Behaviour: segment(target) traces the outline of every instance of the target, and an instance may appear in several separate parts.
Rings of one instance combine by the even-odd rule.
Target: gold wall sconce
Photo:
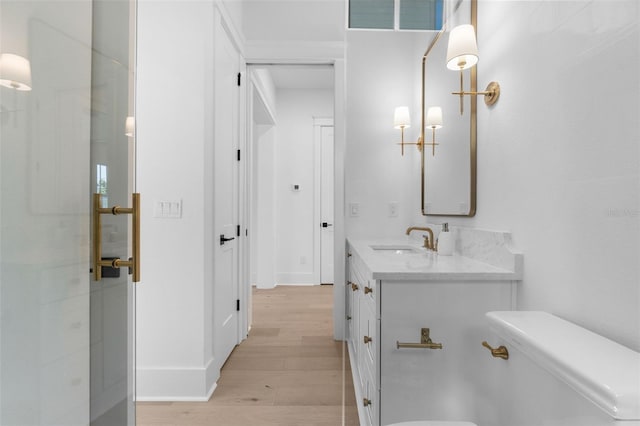
[[[438,106],[429,107],[427,111],[426,124],[426,128],[430,128],[432,131],[432,141],[429,143],[425,141],[424,145],[430,145],[432,148],[432,156],[435,156],[435,146],[440,144],[435,142],[435,133],[436,129],[442,128],[443,124],[442,112],[442,108]]]
[[[404,129],[411,127],[411,123],[409,109],[407,106],[400,106],[395,108],[394,117],[394,129],[401,129],[401,143],[400,141],[402,155],[404,155],[404,145],[416,145],[418,150],[421,151],[423,143],[420,137],[417,142],[404,142]]]
[[[460,92],[452,92],[452,94],[460,96],[460,114],[463,115],[463,95],[484,95],[485,105],[490,106],[496,103],[500,95],[500,87],[498,83],[494,81],[490,82],[485,91],[479,92],[466,92],[463,88],[463,71],[476,65],[479,59],[475,30],[474,26],[469,24],[465,24],[453,28],[450,33],[447,51],[447,68],[451,70],[460,70]]]
[[[29,60],[21,56],[8,53],[0,54],[0,86],[11,88],[20,91],[28,91],[32,90],[31,85],[31,69]]]

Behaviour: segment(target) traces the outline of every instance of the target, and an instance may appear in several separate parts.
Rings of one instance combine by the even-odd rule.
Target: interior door
[[[238,251],[239,238],[238,227],[238,137],[239,95],[238,76],[240,64],[240,56],[222,25],[219,21],[215,27],[215,62],[214,89],[215,93],[214,142],[214,228],[215,232],[214,265],[214,356],[218,366],[221,367],[237,343],[239,322]]]
[[[135,191],[135,128],[134,119],[135,21],[135,2],[127,0],[109,1],[94,1],[93,22],[93,44],[91,90],[91,165],[90,169],[92,202],[92,274],[90,298],[91,308],[90,362],[91,372],[91,426],[135,425],[134,376],[135,281],[139,280],[140,271],[137,262],[139,247],[136,242],[139,234],[138,197],[133,195]]]
[[[322,225],[321,234],[321,284],[332,284],[334,280],[334,203],[334,130],[333,126],[321,126],[321,137],[321,210]]]

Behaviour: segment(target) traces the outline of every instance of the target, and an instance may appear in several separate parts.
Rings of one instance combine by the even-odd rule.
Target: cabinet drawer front
[[[481,385],[482,366],[487,357],[486,349],[481,346],[481,342],[487,339],[489,331],[484,315],[486,311],[511,309],[511,286],[507,283],[470,282],[466,283],[421,283],[411,284],[382,282],[381,287],[382,308],[380,322],[380,355],[381,423],[388,424],[417,418],[440,419],[474,419],[479,408],[475,406],[478,400],[477,395],[483,392]],[[432,343],[442,343],[442,349],[414,348],[397,348],[397,342],[420,343],[421,328],[429,328]]]

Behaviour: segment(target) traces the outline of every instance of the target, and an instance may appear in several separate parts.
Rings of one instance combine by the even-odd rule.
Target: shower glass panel
[[[91,193],[96,192],[97,162],[104,165],[109,187],[105,194],[114,203],[133,187],[133,139],[124,136],[124,120],[133,108],[131,62],[133,41],[133,7],[128,0],[114,0],[108,9],[91,0],[45,1],[1,0],[0,5],[0,425],[125,425],[134,423],[133,400],[133,340],[132,284],[123,289],[111,281],[95,283],[91,279]],[[110,243],[118,244],[129,224],[111,224]],[[108,110],[112,121],[94,119],[96,109]],[[123,62],[111,44],[126,45],[127,53]],[[107,141],[97,148],[95,133]],[[96,97],[96,85],[105,93]],[[101,28],[113,28],[111,36]],[[128,282],[126,269],[120,273]],[[117,40],[101,41],[114,36]],[[99,302],[93,293],[100,293]]]

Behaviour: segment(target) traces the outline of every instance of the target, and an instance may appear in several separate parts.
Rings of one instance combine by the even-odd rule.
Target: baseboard
[[[216,388],[219,372],[214,367],[214,360],[212,357],[205,367],[199,368],[190,367],[176,368],[150,368],[138,367],[136,374],[136,401],[156,401],[160,402],[175,401],[186,401],[201,402],[208,401]]]
[[[277,285],[313,285],[317,284],[314,279],[314,273],[295,273],[291,272],[289,273],[280,273],[276,274],[276,279]]]

